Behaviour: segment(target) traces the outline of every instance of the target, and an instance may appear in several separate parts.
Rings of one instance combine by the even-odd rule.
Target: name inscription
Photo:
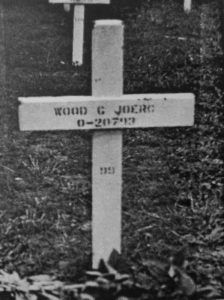
[[[114,111],[115,116],[119,116],[122,114],[133,114],[146,113],[150,113],[154,112],[155,108],[154,104],[150,105],[151,104],[147,105],[143,104],[141,105],[136,104],[132,105],[125,105],[123,106],[119,105]],[[82,115],[87,115],[88,113],[88,107],[86,106],[79,106],[75,107],[55,107],[54,109],[56,117],[57,116]],[[97,114],[100,115],[104,115],[105,113],[105,107],[103,106],[98,106],[96,109]]]

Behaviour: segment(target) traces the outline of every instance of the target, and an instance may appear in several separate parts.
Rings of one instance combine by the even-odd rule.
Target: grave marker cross
[[[190,13],[192,5],[192,0],[184,0],[184,10],[186,13]]]
[[[64,11],[66,12],[70,12],[71,8],[71,5],[69,4],[64,4]]]
[[[49,3],[56,4],[60,4],[58,3],[64,4],[64,9],[67,11],[71,10],[70,9],[70,5],[74,3],[73,24],[73,42],[72,59],[72,63],[80,65],[84,64],[83,63],[83,54],[84,32],[84,23],[85,9],[85,5],[90,4],[110,4],[110,0],[49,0]]]
[[[194,94],[145,94],[123,95],[123,23],[118,20],[100,20],[96,22],[93,30],[92,53],[92,96],[74,96],[19,98],[19,122],[21,130],[84,130],[93,129],[92,148],[92,235],[93,268],[97,267],[100,258],[107,260],[112,250],[121,251],[121,196],[122,174],[122,128],[133,128],[185,126],[193,126],[194,112]]]

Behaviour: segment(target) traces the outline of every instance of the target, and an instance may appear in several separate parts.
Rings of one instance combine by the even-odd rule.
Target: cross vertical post
[[[192,0],[184,0],[184,10],[186,13],[190,13],[192,4]]]
[[[71,8],[71,5],[73,5],[73,39],[72,43],[73,47],[72,52],[72,64],[79,65],[79,66],[83,64],[83,54],[84,36],[85,14],[85,5],[97,5],[101,4],[106,5],[110,4],[110,0],[47,0],[50,2],[48,3],[57,4],[62,3],[64,6],[64,11],[69,12]]]
[[[64,11],[66,12],[70,12],[71,8],[71,5],[69,4],[65,4],[63,5],[64,7]]]
[[[84,34],[84,22],[85,10],[85,6],[83,5],[74,5],[73,25],[73,42],[72,59],[72,63],[75,64],[82,65],[83,63],[83,54]]]
[[[92,238],[93,260],[93,268],[97,267],[101,258],[107,261],[112,250],[115,249],[119,252],[121,251],[121,196],[122,174],[122,130],[114,130],[112,131],[102,131],[93,133],[92,145]],[[121,21],[117,20],[101,20],[95,22],[92,39],[92,92],[93,96],[121,96],[123,93],[123,25]],[[101,108],[102,118],[104,113],[104,107]]]

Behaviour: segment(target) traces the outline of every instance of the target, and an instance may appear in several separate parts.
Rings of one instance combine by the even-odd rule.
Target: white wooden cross
[[[72,63],[78,65],[82,65],[83,63],[83,55],[84,33],[84,29],[85,5],[90,4],[110,4],[110,0],[49,0],[49,3],[56,4],[60,4],[58,3],[64,4],[64,9],[67,11],[71,10],[70,9],[70,5],[74,3],[73,24],[73,42],[72,59]]]
[[[189,93],[171,94],[139,94],[123,95],[123,23],[119,20],[97,20],[93,29],[92,46],[92,96],[75,96],[41,97],[19,98],[19,120],[20,130],[26,131],[67,130],[93,130],[92,145],[92,239],[93,267],[97,268],[100,258],[107,260],[112,250],[121,251],[121,203],[122,181],[122,129],[129,128],[192,126],[194,121],[194,95]]]
[[[190,13],[192,4],[192,0],[184,0],[184,10],[186,13]]]
[[[70,12],[71,9],[71,5],[69,4],[64,4],[64,8],[65,12]]]

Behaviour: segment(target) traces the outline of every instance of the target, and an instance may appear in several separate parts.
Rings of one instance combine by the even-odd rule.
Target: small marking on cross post
[[[100,175],[114,175],[115,173],[115,167],[111,166],[107,166],[109,167],[100,167]]]

